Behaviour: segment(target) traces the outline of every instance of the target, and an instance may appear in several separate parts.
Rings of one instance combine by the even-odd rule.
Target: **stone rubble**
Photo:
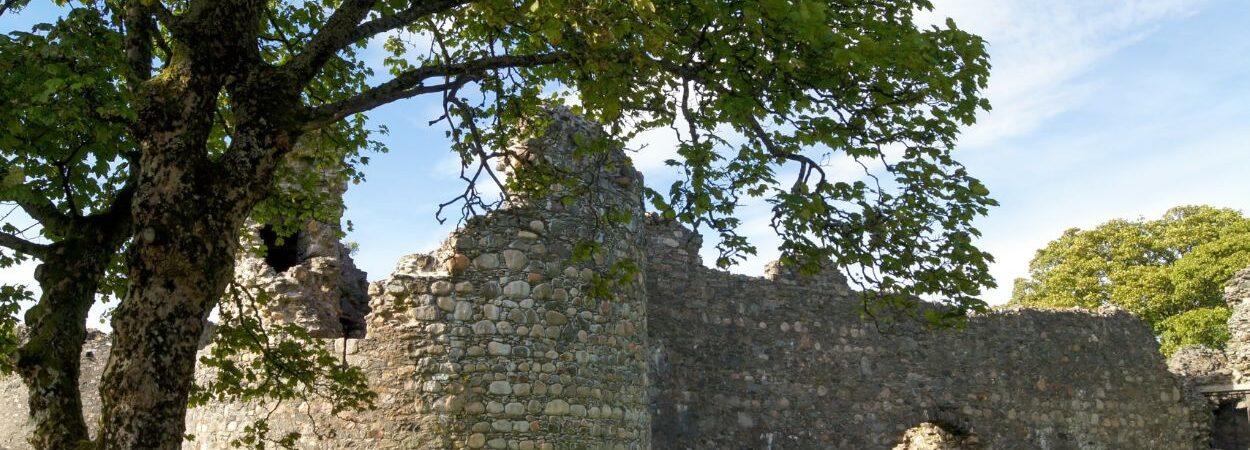
[[[975,437],[960,437],[953,434],[938,425],[926,422],[907,430],[901,441],[893,450],[970,450],[980,447]]]

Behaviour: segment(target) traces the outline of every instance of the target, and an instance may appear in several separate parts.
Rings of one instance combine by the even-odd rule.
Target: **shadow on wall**
[[[1210,416],[1201,402],[1183,394],[1180,382],[1167,371],[1151,331],[1140,320],[1121,310],[1006,310],[970,318],[967,328],[934,330],[906,317],[881,317],[877,324],[857,313],[858,297],[835,272],[805,278],[783,270],[770,271],[769,278],[747,277],[704,268],[698,258],[699,238],[679,225],[652,217],[647,221],[647,283],[652,372],[653,447],[657,449],[894,449],[911,428],[925,422],[939,423],[950,433],[990,449],[1205,449]]]
[[[188,412],[187,431],[199,437],[185,448],[221,449],[257,416],[268,415],[273,432],[300,431],[300,449],[385,448],[632,449],[866,449],[925,448],[1169,450],[1206,448],[1211,415],[1202,400],[1183,394],[1180,383],[1166,370],[1150,329],[1121,310],[1079,311],[1008,310],[971,318],[966,329],[932,330],[902,316],[867,322],[857,312],[858,294],[833,270],[807,277],[773,265],[765,279],[734,275],[704,267],[698,256],[701,237],[677,224],[642,214],[641,178],[619,151],[603,161],[571,160],[576,136],[597,133],[595,125],[558,111],[555,132],[531,144],[527,158],[571,165],[568,172],[595,179],[590,192],[570,203],[548,199],[529,200],[473,221],[450,236],[438,252],[401,258],[393,274],[354,296],[365,282],[331,227],[310,221],[296,240],[297,263],[289,266],[289,250],[273,241],[284,259],[268,262],[244,252],[235,277],[278,295],[267,316],[305,324],[330,339],[331,346],[351,364],[361,367],[379,396],[376,411],[337,414],[319,402],[285,403],[271,413],[268,405],[214,404]],[[22,448],[25,391],[15,377],[0,380],[0,447]],[[640,278],[616,287],[605,300],[586,293],[621,260],[645,262]],[[605,205],[630,213],[631,220],[620,228],[602,229],[588,214]],[[571,261],[574,243],[601,238],[606,251],[593,261]],[[363,319],[356,335],[339,320],[352,313]],[[264,227],[256,227],[252,241],[265,242]],[[102,366],[105,351],[95,351],[96,368]]]

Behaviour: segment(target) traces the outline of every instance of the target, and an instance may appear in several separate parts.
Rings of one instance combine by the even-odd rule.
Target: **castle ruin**
[[[223,449],[252,419],[267,414],[275,431],[301,431],[300,449],[909,449],[932,448],[1034,449],[1209,449],[1213,404],[1198,394],[1225,370],[1197,360],[1179,377],[1168,370],[1149,327],[1121,310],[1077,311],[1005,310],[974,316],[963,329],[933,329],[903,314],[867,319],[858,313],[858,296],[835,271],[806,276],[774,264],[762,279],[705,268],[698,255],[702,238],[680,225],[643,212],[641,177],[620,150],[586,157],[573,155],[576,144],[601,133],[595,125],[559,110],[546,134],[525,146],[525,157],[576,176],[590,189],[565,202],[558,189],[546,198],[520,200],[457,229],[435,252],[401,258],[390,277],[368,284],[367,297],[359,296],[359,276],[336,238],[310,231],[283,271],[271,261],[245,260],[237,271],[256,288],[281,292],[270,317],[307,324],[368,375],[378,408],[365,412],[331,414],[326,404],[291,402],[271,412],[268,404],[212,404],[187,413],[188,449]],[[25,391],[15,377],[1,380],[0,448],[24,449]],[[89,342],[84,358],[84,383],[107,358],[107,339]],[[605,211],[627,212],[624,223],[599,221]],[[576,252],[579,242],[597,242],[599,250],[588,256]],[[638,266],[634,277],[620,275],[631,263]],[[606,294],[600,291],[608,277],[616,280]],[[253,239],[266,240],[261,225]]]

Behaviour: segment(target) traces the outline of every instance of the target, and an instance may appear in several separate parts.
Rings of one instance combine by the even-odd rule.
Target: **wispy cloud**
[[[397,39],[403,42],[409,53],[402,57],[412,63],[420,62],[418,58],[429,54],[433,41],[433,34],[426,31],[414,33],[403,30],[393,30],[370,37],[361,57],[368,67],[374,70],[375,74],[386,77],[389,69],[385,66],[385,60],[393,56],[391,51],[387,50],[385,45],[389,40]]]
[[[993,68],[987,95],[995,109],[982,115],[977,124],[963,133],[960,143],[966,148],[986,148],[1006,139],[1026,135],[1035,130],[1045,121],[1084,102],[1104,82],[1096,77],[1086,77],[1108,56],[1150,34],[1161,20],[1189,15],[1206,2],[1179,0],[1012,0],[950,0],[936,2],[935,11],[922,13],[921,22],[940,23],[947,17],[953,18],[959,27],[984,37],[988,42]]]

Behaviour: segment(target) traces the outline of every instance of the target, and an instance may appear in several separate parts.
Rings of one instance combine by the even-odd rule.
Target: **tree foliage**
[[[1031,262],[1029,278],[1015,280],[1012,302],[1030,306],[1096,308],[1103,305],[1114,305],[1134,313],[1151,325],[1160,337],[1164,354],[1169,354],[1182,346],[1198,344],[1220,349],[1229,337],[1226,322],[1230,313],[1223,299],[1223,285],[1238,271],[1250,265],[1250,220],[1237,211],[1203,206],[1181,206],[1169,210],[1160,219],[1112,220],[1089,230],[1071,229],[1039,251]]]
[[[928,1],[728,0],[332,0],[263,2],[255,0],[59,0],[69,10],[60,20],[1,38],[0,154],[5,160],[0,199],[14,203],[38,223],[38,237],[23,234],[29,227],[6,223],[0,244],[12,250],[3,258],[39,257],[50,246],[91,234],[67,223],[105,213],[127,239],[101,241],[92,252],[117,257],[101,274],[100,292],[119,294],[113,352],[103,386],[104,418],[101,447],[177,447],[199,333],[228,286],[238,232],[249,215],[261,220],[311,217],[328,210],[317,189],[286,191],[285,186],[315,186],[327,170],[337,179],[356,179],[363,151],[375,146],[362,113],[391,102],[429,93],[442,100],[442,111],[430,120],[446,128],[468,187],[451,201],[473,216],[500,204],[482,197],[477,183],[498,183],[507,197],[547,187],[557,179],[504,179],[491,171],[493,161],[513,157],[511,144],[542,130],[547,105],[571,102],[577,111],[605,125],[617,144],[647,129],[669,127],[678,137],[676,165],[685,177],[669,186],[648,190],[648,200],[662,215],[718,234],[719,266],[733,264],[756,250],[739,232],[738,206],[748,197],[764,197],[773,208],[772,228],[782,237],[783,259],[813,271],[828,260],[871,291],[870,305],[907,306],[926,293],[948,301],[950,318],[984,307],[979,291],[994,284],[985,267],[992,258],[975,247],[972,220],[995,204],[986,188],[952,157],[957,131],[990,106],[981,96],[990,70],[983,41],[950,23],[923,28],[914,22],[914,11],[932,8]],[[375,74],[359,55],[374,37],[384,40],[386,74]],[[230,394],[253,398],[261,388],[280,397],[292,391],[286,383],[243,384]],[[223,373],[246,380],[245,367],[271,374],[271,365],[231,365],[218,358]],[[37,326],[46,333],[76,325],[71,315]],[[51,314],[66,308],[46,294],[36,309]],[[246,327],[234,336],[240,348],[260,331]],[[0,16],[25,5],[17,0],[5,2]],[[863,169],[849,175],[833,168],[840,163]],[[300,372],[345,377],[329,368]],[[311,360],[324,359],[314,354],[279,352]]]
[[[134,147],[125,134],[125,124],[134,118],[128,91],[121,82],[122,56],[113,51],[122,45],[123,35],[109,25],[104,10],[88,4],[71,10],[56,23],[35,25],[30,31],[17,31],[0,37],[0,93],[0,170],[4,175],[0,190],[0,201],[9,205],[0,228],[5,246],[14,252],[0,255],[0,266],[7,267],[44,252],[34,241],[59,241],[75,233],[75,220],[106,212],[117,201],[129,177]],[[100,288],[102,295],[117,297],[124,289],[124,282],[113,275]],[[19,208],[24,214],[13,214]]]
[[[26,324],[72,341],[83,330],[86,311],[94,301],[121,297],[126,290],[125,265],[121,257],[128,228],[118,228],[122,238],[88,246],[80,242],[84,235],[103,231],[102,223],[125,222],[139,148],[130,136],[134,121],[134,81],[125,50],[124,2],[63,2],[69,8],[58,20],[0,36],[0,93],[0,152],[4,183],[0,184],[0,200],[10,205],[3,214],[0,241],[10,252],[0,252],[0,267],[10,267],[32,257],[52,266],[39,269],[44,299],[26,313]],[[252,379],[281,380],[283,384],[240,385],[221,378],[209,380],[195,392],[197,397],[239,400],[278,400],[315,396],[338,407],[367,407],[372,394],[357,380],[361,374],[325,352],[324,345],[295,330],[227,316],[219,329],[223,339],[205,363],[216,363],[246,354],[260,355],[260,365],[244,365],[229,373]],[[311,220],[336,220],[341,211],[341,197],[321,185],[363,180],[357,167],[368,159],[360,154],[367,150],[386,150],[368,137],[364,116],[355,116],[303,136],[300,151],[275,172],[275,192],[257,205],[251,216],[284,232]],[[19,303],[34,298],[24,286],[3,286],[0,295],[0,374],[21,367],[26,375],[61,372],[77,376],[78,349],[72,342],[40,341],[35,333],[23,346],[17,334]],[[357,70],[351,74],[333,67],[325,70],[325,83],[310,86],[307,95],[333,97],[335,90],[360,89],[366,72]],[[226,151],[233,122],[226,98],[206,139],[206,151],[217,156]],[[90,268],[58,266],[82,253],[101,253],[112,262]],[[73,307],[53,287],[85,283],[87,303]],[[77,435],[60,440],[31,440],[39,448],[60,448],[77,439],[86,439],[84,426]],[[74,420],[38,411],[43,404],[32,398],[31,412],[50,422]],[[167,33],[160,38],[155,62],[162,65],[168,58]],[[70,327],[53,322],[71,308],[79,323]],[[33,385],[31,391],[48,390],[47,396],[78,395],[77,389],[67,393]],[[262,444],[271,438],[260,432],[250,440]],[[0,15],[23,5],[9,1]],[[63,361],[53,361],[57,349],[66,355]],[[81,411],[64,411],[81,419]],[[274,349],[259,345],[259,336]],[[76,386],[76,378],[63,383]]]
[[[20,343],[18,324],[15,316],[19,310],[19,301],[29,299],[33,294],[21,285],[5,285],[0,287],[0,375],[9,375],[14,370],[16,361],[12,357],[16,352]]]

